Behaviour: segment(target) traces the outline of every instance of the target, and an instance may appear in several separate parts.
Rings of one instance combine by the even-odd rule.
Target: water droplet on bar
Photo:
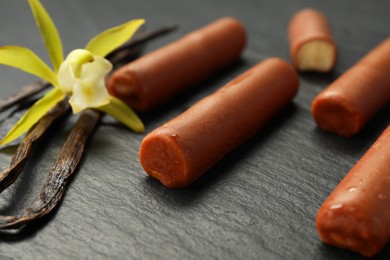
[[[336,204],[334,204],[330,206],[330,209],[338,209],[343,207],[344,206],[340,203]]]

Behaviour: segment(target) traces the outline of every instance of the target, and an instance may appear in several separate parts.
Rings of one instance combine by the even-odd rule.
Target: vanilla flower
[[[112,68],[112,64],[104,57],[118,47],[130,39],[139,27],[144,23],[144,19],[137,19],[107,30],[93,38],[84,49],[77,49],[68,54],[64,61],[61,39],[53,22],[39,0],[28,0],[30,6],[53,65],[53,70],[48,66],[35,54],[27,48],[19,46],[8,46],[0,47],[0,64],[11,66],[37,76],[51,83],[54,88],[48,92],[30,108],[22,118],[17,122],[0,143],[1,145],[11,142],[26,132],[42,117],[59,102],[68,96],[73,113],[77,113],[85,109],[91,108],[106,112],[136,132],[144,132],[144,127],[141,121],[129,107],[117,98],[110,96],[106,88],[105,78]]]
[[[77,113],[87,108],[98,108],[104,105],[108,105],[112,99],[107,90],[105,82],[105,77],[111,70],[113,66],[107,59],[94,55],[86,50],[78,49],[71,52],[65,60],[61,64],[58,73],[58,78],[59,84],[63,91],[72,95],[69,102],[72,108],[73,113]]]

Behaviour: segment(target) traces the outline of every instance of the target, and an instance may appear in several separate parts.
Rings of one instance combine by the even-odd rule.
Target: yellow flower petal
[[[53,64],[55,72],[57,72],[63,60],[63,52],[62,43],[58,32],[55,25],[47,12],[40,2],[39,0],[29,0],[29,4],[33,13],[36,22],[41,34],[43,40],[45,44],[51,60]]]
[[[0,143],[0,145],[4,145],[16,139],[22,135],[26,132],[42,117],[52,108],[66,96],[59,88],[54,88],[45,94],[45,96],[36,102],[11,129]]]
[[[18,46],[4,46],[0,48],[0,64],[10,66],[22,70],[26,72],[37,76],[49,82],[55,86],[58,86],[57,76],[54,71],[53,71],[34,53],[30,50],[24,47]]]
[[[111,102],[107,105],[99,107],[97,109],[106,113],[112,116],[120,122],[122,123],[134,131],[138,133],[143,133],[145,129],[143,124],[142,122],[132,109],[120,100],[114,97],[111,97]]]
[[[130,39],[137,30],[145,21],[142,19],[136,19],[128,22],[119,26],[109,29],[94,37],[87,45],[85,49],[90,51],[94,54],[99,56],[104,57],[115,49],[123,44]]]

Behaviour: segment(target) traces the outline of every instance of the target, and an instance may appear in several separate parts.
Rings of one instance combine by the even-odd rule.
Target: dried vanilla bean
[[[53,166],[41,191],[30,207],[29,207],[18,216],[0,216],[0,229],[17,228],[26,223],[48,214],[58,203],[61,199],[66,189],[66,185],[76,169],[81,159],[86,143],[91,135],[97,123],[101,117],[100,113],[91,109],[87,109],[81,113],[80,117],[73,127],[64,144],[57,160]]]
[[[9,167],[1,172],[0,173],[0,193],[12,184],[13,184],[22,171],[28,156],[30,155],[31,150],[32,146],[47,130],[52,124],[52,123],[66,114],[70,107],[67,99],[66,99],[59,103],[43,117],[39,120],[32,130],[24,137],[17,149],[12,159]]]
[[[3,111],[8,108],[23,101],[29,97],[30,97],[36,94],[49,87],[51,85],[48,83],[43,81],[39,81],[33,84],[27,85],[26,85],[10,96],[2,100],[0,100],[0,112]]]

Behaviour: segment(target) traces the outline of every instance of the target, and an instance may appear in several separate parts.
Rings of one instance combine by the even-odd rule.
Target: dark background
[[[144,135],[135,134],[106,116],[90,141],[83,161],[71,182],[63,200],[53,213],[17,232],[0,232],[0,259],[49,259],[65,258],[76,259],[261,259],[360,259],[360,255],[324,245],[320,241],[314,224],[317,210],[336,185],[369,147],[388,124],[390,108],[384,108],[359,135],[348,139],[325,133],[317,129],[310,113],[311,102],[316,95],[370,50],[390,34],[390,1],[347,0],[339,1],[299,1],[167,0],[163,1],[85,0],[52,1],[42,0],[59,29],[67,53],[73,49],[83,47],[91,37],[105,29],[134,18],[143,17],[148,21],[148,29],[154,29],[170,23],[177,23],[181,29],[148,45],[145,52],[153,50],[222,16],[235,16],[247,27],[249,42],[240,62],[198,85],[156,111],[141,115],[148,132],[179,114],[201,98],[211,93],[239,74],[265,58],[275,56],[288,60],[287,24],[293,13],[305,7],[314,7],[326,14],[332,27],[340,54],[335,70],[328,75],[300,74],[300,91],[290,106],[250,140],[223,159],[203,177],[187,189],[170,190],[145,175],[138,161],[138,149]],[[37,150],[17,183],[0,195],[0,215],[16,214],[28,206],[38,193],[76,116],[53,128]],[[47,55],[26,1],[3,1],[0,10],[0,45],[21,45],[31,48],[48,62]],[[0,98],[4,98],[23,85],[35,81],[34,77],[10,68],[0,66]],[[9,164],[14,148],[0,151],[0,165],[3,169]],[[377,257],[383,259],[390,259],[390,248],[389,244]]]

